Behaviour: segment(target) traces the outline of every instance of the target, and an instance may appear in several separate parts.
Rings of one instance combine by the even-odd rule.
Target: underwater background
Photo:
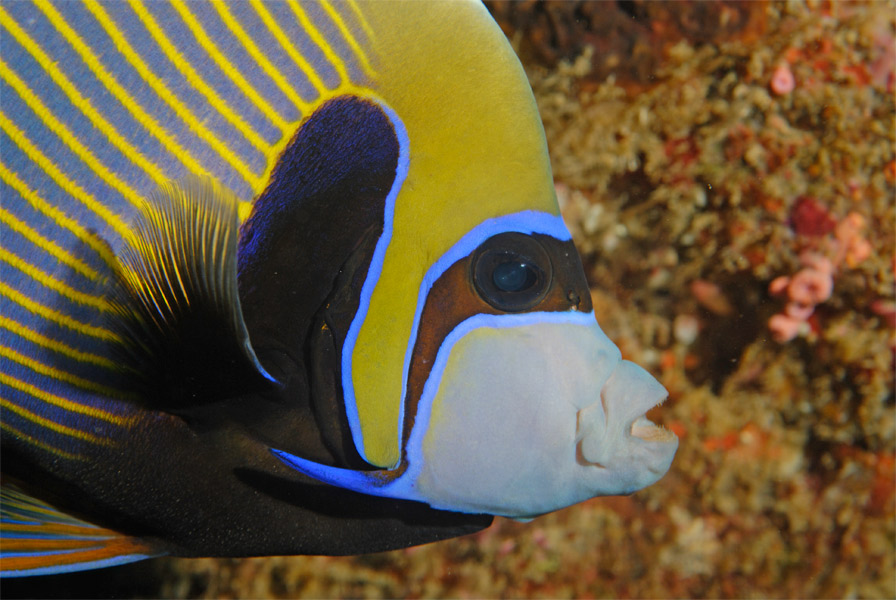
[[[599,498],[524,524],[504,519],[477,535],[418,548],[356,557],[283,557],[248,559],[161,559],[93,572],[2,582],[0,595],[12,597],[331,598],[360,597],[620,597],[896,597],[896,400],[893,393],[896,362],[896,153],[896,101],[896,2],[487,2],[523,60],[544,120],[561,208],[584,260],[599,323],[625,356],[651,371],[670,391],[670,399],[648,416],[677,433],[682,443],[670,471],[659,483],[629,497]]]

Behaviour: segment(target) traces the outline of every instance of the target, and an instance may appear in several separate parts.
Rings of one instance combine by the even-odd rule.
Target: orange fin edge
[[[69,515],[38,499],[5,485],[0,490],[0,577],[13,577],[57,574],[108,567],[151,558],[165,554],[156,550],[145,541],[94,525]]]

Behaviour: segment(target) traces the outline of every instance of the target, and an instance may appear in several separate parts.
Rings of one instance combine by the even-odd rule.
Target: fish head
[[[417,405],[414,428],[410,433],[407,448],[415,491],[434,507],[526,518],[556,510],[596,496],[628,494],[655,482],[668,470],[679,442],[674,434],[649,422],[644,413],[666,399],[666,390],[645,370],[621,358],[619,351],[600,328],[591,310],[560,309],[547,293],[547,298],[527,312],[480,313],[464,318],[442,341]],[[490,274],[474,273],[496,279],[495,274],[512,268],[501,262]],[[574,294],[560,286],[561,299]]]
[[[402,392],[397,421],[363,421],[356,394],[345,398],[346,414],[353,416],[356,447],[363,453],[366,432],[397,432],[398,459],[375,471],[358,471],[321,465],[284,452],[275,452],[284,462],[311,477],[363,493],[425,502],[434,508],[469,513],[482,513],[527,519],[597,496],[627,494],[656,482],[669,468],[679,442],[674,434],[649,422],[644,413],[664,401],[668,393],[648,372],[625,359],[597,323],[580,259],[560,216],[539,211],[525,210],[482,221],[430,265],[421,282],[402,366]],[[343,351],[343,389],[358,392],[351,378],[358,336],[350,333]],[[387,353],[380,352],[376,365],[383,370]]]
[[[285,463],[312,478],[363,493],[425,502],[439,509],[527,518],[598,495],[629,493],[657,480],[668,468],[678,443],[674,435],[654,426],[642,415],[666,397],[663,388],[645,371],[625,361],[596,323],[581,262],[559,212],[543,128],[526,76],[501,31],[478,4],[411,3],[402,6],[411,28],[378,26],[378,19],[388,20],[388,3],[374,3],[366,14],[379,34],[376,46],[387,56],[402,54],[402,60],[376,64],[370,92],[342,98],[341,116],[313,145],[316,156],[327,156],[327,145],[341,136],[338,122],[352,123],[343,133],[348,140],[358,132],[377,133],[353,150],[347,143],[337,157],[376,156],[392,182],[363,188],[382,190],[366,256],[351,283],[355,292],[350,316],[339,339],[339,393],[351,443],[367,469],[317,462],[291,451],[272,450]],[[446,54],[459,30],[470,39],[461,52]],[[352,194],[342,193],[338,202],[355,215],[373,205],[351,206]],[[290,203],[263,198],[260,203],[286,207]],[[343,232],[359,220],[346,218]],[[272,180],[285,182],[275,167]],[[293,143],[303,145],[301,128]]]

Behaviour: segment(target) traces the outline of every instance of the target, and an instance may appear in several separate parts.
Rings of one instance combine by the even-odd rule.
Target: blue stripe
[[[219,139],[226,142],[227,146],[255,173],[260,174],[266,169],[266,157],[249,143],[236,128],[216,110],[212,106],[203,95],[190,84],[177,65],[171,63],[162,50],[144,27],[128,4],[124,2],[115,2],[104,5],[107,12],[123,32],[127,40],[144,60],[154,74],[164,81],[169,90]],[[209,147],[207,158],[201,162],[220,160]],[[184,55],[184,59],[193,65],[194,56]],[[150,92],[148,96],[152,97],[155,93]],[[150,2],[149,7],[157,4]]]
[[[168,2],[144,2],[144,7],[151,13],[172,43],[189,62],[200,77],[217,92],[219,96],[257,132],[270,144],[276,143],[282,136],[281,132],[248,97],[245,92],[223,73],[203,47],[198,42],[174,8]],[[190,8],[194,10],[198,3],[190,3]]]
[[[352,377],[352,355],[360,330],[369,309],[371,297],[381,274],[387,249],[392,237],[395,205],[396,200],[408,172],[410,141],[403,123],[395,112],[383,102],[372,98],[378,103],[392,122],[399,145],[399,154],[394,182],[385,200],[383,232],[378,241],[361,291],[358,309],[349,328],[343,348],[342,357],[342,377],[344,401],[348,420],[356,448],[361,456],[366,458],[360,420],[358,413]]]
[[[361,62],[333,21],[326,13],[319,3],[302,3],[302,7],[315,27],[325,38],[334,52],[341,57],[351,80],[358,82],[364,82],[366,78]],[[357,41],[360,47],[365,48],[366,38],[362,28],[355,18],[353,12],[346,1],[338,1],[329,3]],[[373,56],[367,54],[368,62],[373,63]]]
[[[227,59],[275,110],[287,121],[297,121],[302,117],[298,109],[280,90],[277,86],[262,70],[244,48],[240,41],[232,34],[220,18],[214,7],[209,2],[187,2],[188,9],[202,26],[209,38]]]

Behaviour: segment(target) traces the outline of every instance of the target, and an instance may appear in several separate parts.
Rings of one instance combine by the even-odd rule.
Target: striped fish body
[[[494,514],[527,519],[597,495],[630,493],[656,481],[669,468],[678,440],[643,417],[666,393],[648,373],[624,360],[595,322],[582,267],[556,203],[544,134],[525,74],[500,30],[477,2],[144,2],[36,2],[0,4],[0,159],[0,276],[2,467],[0,570],[7,575],[41,574],[110,565],[160,554],[227,556],[373,552],[457,536],[487,527]]]

